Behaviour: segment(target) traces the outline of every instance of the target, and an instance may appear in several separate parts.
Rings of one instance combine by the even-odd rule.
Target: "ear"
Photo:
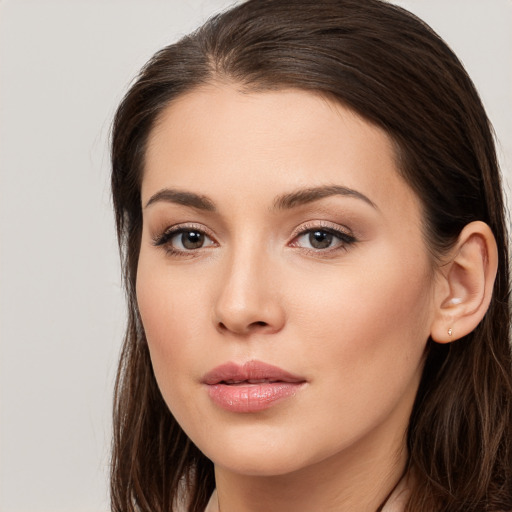
[[[493,233],[487,224],[478,221],[467,224],[459,235],[456,245],[450,252],[448,262],[440,266],[436,283],[434,318],[431,327],[431,338],[438,343],[448,343],[466,335],[475,329],[485,314],[490,304],[498,262],[497,246]]]

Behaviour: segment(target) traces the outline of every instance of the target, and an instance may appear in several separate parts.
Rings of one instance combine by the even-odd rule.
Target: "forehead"
[[[149,137],[142,183],[142,202],[161,188],[168,187],[189,189],[205,195],[234,200],[243,197],[265,203],[270,201],[270,196],[300,187],[340,185],[358,190],[378,205],[397,205],[418,210],[418,199],[398,172],[393,141],[382,129],[368,122],[346,107],[321,95],[297,89],[244,93],[228,84],[206,86],[177,98],[162,113]]]

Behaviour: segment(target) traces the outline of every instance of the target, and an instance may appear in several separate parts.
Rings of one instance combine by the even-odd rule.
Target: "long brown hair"
[[[158,52],[143,69],[122,102],[114,119],[112,139],[112,190],[128,300],[128,325],[115,388],[114,435],[111,481],[112,510],[116,511],[171,512],[180,496],[187,498],[188,511],[202,512],[214,487],[213,465],[188,439],[163,401],[154,376],[136,302],[135,285],[142,219],[140,193],[146,141],[160,113],[176,97],[213,80],[228,80],[249,91],[294,88],[319,92],[344,104],[369,121],[383,128],[395,142],[400,173],[423,202],[425,239],[434,258],[451,246],[464,226],[475,219],[488,223],[496,238],[499,254],[499,269],[489,310],[475,331],[456,342],[441,346],[429,339],[423,376],[408,428],[409,469],[415,476],[407,511],[475,512],[512,510],[512,369],[510,343],[509,259],[505,209],[491,126],[475,88],[456,56],[427,25],[403,9],[378,0],[250,0],[214,18],[192,34]]]

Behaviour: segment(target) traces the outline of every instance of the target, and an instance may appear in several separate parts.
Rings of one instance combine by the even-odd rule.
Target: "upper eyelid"
[[[327,221],[308,221],[297,226],[293,231],[292,236],[291,234],[293,240],[298,236],[313,230],[325,230],[334,232],[338,232],[355,238],[355,236],[351,229],[346,226],[338,224],[333,222]]]
[[[203,225],[198,223],[179,223],[168,226],[162,230],[158,231],[162,234],[189,230],[192,231],[194,230],[199,231],[207,235],[213,235],[210,229]]]

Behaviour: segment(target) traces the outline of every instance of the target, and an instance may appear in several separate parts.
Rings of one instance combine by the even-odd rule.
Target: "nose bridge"
[[[274,268],[276,264],[264,243],[248,238],[233,245],[227,252],[223,270],[220,277],[219,289],[215,306],[215,321],[220,329],[242,334],[247,334],[254,331],[275,332],[281,328],[284,320],[284,312],[276,292]]]

